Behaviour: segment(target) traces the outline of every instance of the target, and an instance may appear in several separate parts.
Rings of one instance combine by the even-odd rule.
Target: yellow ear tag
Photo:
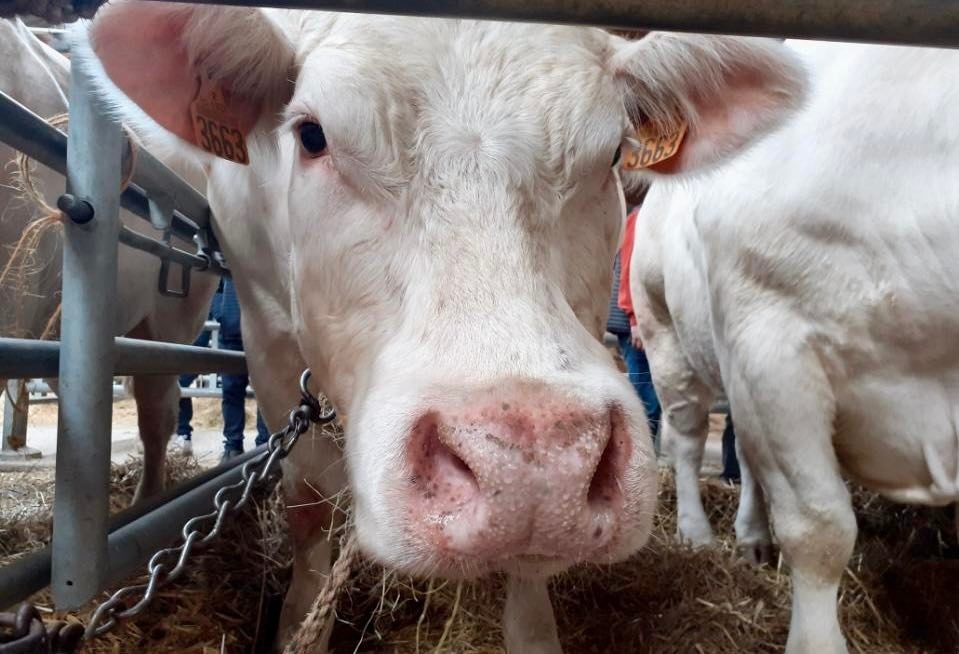
[[[190,112],[196,143],[205,151],[227,160],[244,165],[249,163],[245,137],[239,126],[239,122],[229,108],[220,84],[211,80],[207,74],[199,76],[199,88],[196,96],[190,105]]]
[[[673,157],[678,151],[685,137],[688,127],[687,122],[682,122],[674,133],[664,135],[653,132],[650,126],[645,126],[637,129],[635,137],[636,145],[625,153],[622,166],[624,170],[637,170],[647,168]]]

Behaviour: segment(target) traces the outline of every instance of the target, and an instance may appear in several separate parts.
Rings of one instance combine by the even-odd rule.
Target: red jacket
[[[637,205],[627,217],[624,235],[619,254],[620,258],[621,275],[619,285],[617,303],[627,316],[631,326],[635,326],[637,322],[633,307],[629,281],[631,265],[631,258],[634,244],[635,224],[640,209]]]

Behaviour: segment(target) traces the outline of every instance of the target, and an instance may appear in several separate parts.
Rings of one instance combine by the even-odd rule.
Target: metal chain
[[[177,546],[159,550],[152,556],[147,567],[149,578],[145,583],[121,588],[95,610],[83,633],[83,639],[91,639],[102,635],[116,627],[120,621],[139,615],[148,607],[160,589],[173,582],[182,575],[193,552],[208,544],[219,535],[227,518],[236,516],[247,504],[254,488],[271,477],[277,463],[288,455],[301,435],[307,431],[312,423],[327,424],[337,417],[332,408],[324,412],[319,400],[307,389],[311,373],[307,368],[300,377],[300,405],[290,412],[287,427],[270,436],[266,450],[243,465],[240,481],[219,489],[214,498],[214,508],[211,512],[189,519],[182,529],[183,542]],[[79,624],[65,627],[60,622],[45,628],[35,607],[25,603],[16,615],[0,613],[0,629],[13,630],[12,638],[6,640],[0,631],[0,654],[73,654],[80,640]],[[227,497],[242,488],[239,499],[234,500]],[[140,598],[127,609],[128,602],[135,597]]]
[[[69,624],[57,621],[45,625],[37,608],[30,604],[23,604],[16,613],[0,613],[0,654],[73,654],[83,635],[83,627],[77,623]]]

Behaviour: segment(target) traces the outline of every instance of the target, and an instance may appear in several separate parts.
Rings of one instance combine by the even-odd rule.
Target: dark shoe
[[[232,459],[243,454],[243,452],[239,450],[231,449],[225,449],[220,461],[220,465],[228,462]]]

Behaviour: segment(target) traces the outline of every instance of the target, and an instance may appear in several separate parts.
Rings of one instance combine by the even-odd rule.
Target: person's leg
[[[244,375],[222,375],[222,411],[224,423],[224,455],[229,455],[243,452],[243,434],[245,427],[245,392],[249,376]],[[239,351],[243,348],[240,332],[240,310],[232,280],[224,279],[222,294],[219,307],[219,345],[221,349]]]
[[[661,415],[660,405],[651,381],[648,361],[644,352],[634,348],[628,335],[618,335],[620,351],[626,365],[630,382],[643,402],[646,413],[652,439],[658,451],[658,427]]]
[[[221,406],[224,424],[223,430],[224,440],[224,455],[242,453],[244,449],[245,409],[245,391],[247,384],[247,375],[222,375],[222,399]]]
[[[741,472],[736,451],[736,444],[734,428],[731,413],[726,415],[726,423],[722,438],[722,453],[723,469],[721,476],[723,480],[735,482],[739,482],[741,478]]]
[[[659,428],[661,416],[661,406],[652,380],[650,368],[645,350],[636,350],[636,380],[634,384],[643,402],[645,409],[651,433],[654,438],[654,442],[658,441]]]
[[[264,421],[261,413],[258,408],[257,413],[257,418],[256,422],[257,428],[257,435],[255,443],[257,447],[269,441],[270,433]]]
[[[191,399],[181,395],[178,404],[177,428],[176,433],[183,441],[190,441],[192,436],[192,427],[191,423],[193,415],[193,408]],[[210,331],[202,330],[192,345],[199,347],[208,347],[210,342],[211,336]],[[185,374],[178,377],[178,386],[181,388],[189,387],[197,377],[199,375],[193,374]]]

